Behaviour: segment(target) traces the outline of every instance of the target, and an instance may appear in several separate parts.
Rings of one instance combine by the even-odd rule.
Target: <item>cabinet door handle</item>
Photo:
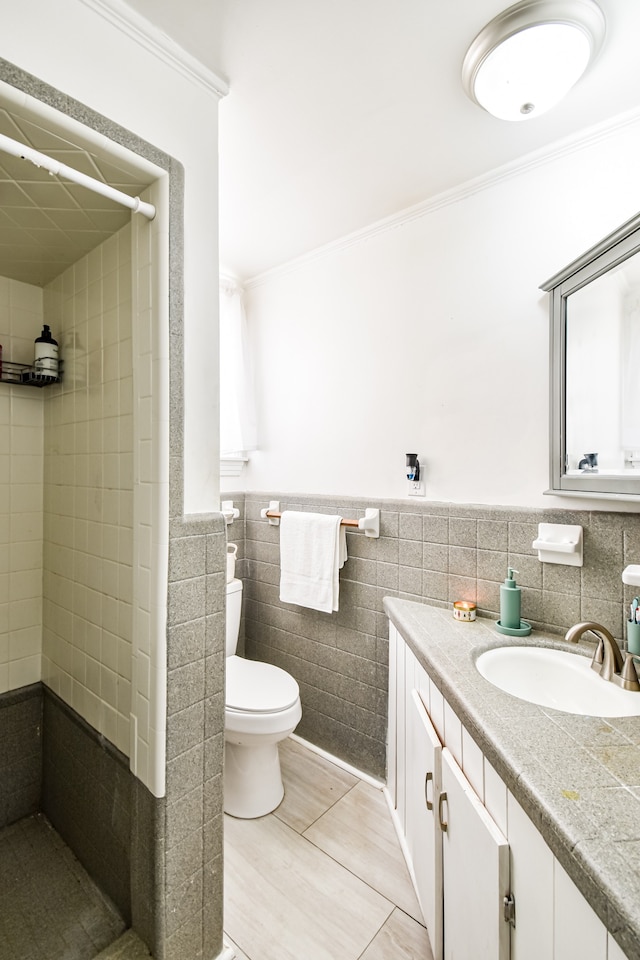
[[[428,795],[428,784],[433,781],[433,773],[430,771],[426,773],[425,782],[425,797],[426,807],[430,812],[433,808],[433,802],[429,800]]]
[[[438,811],[440,826],[443,833],[447,833],[448,822],[443,819],[443,806],[447,799],[447,795],[446,791],[439,794],[439,804]]]

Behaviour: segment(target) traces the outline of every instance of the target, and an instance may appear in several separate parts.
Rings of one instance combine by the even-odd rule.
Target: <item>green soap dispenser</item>
[[[508,575],[500,589],[500,619],[496,625],[498,632],[509,635],[518,636],[525,636],[531,633],[531,625],[526,621],[521,620],[521,589],[516,583],[513,575],[519,572],[509,567]]]

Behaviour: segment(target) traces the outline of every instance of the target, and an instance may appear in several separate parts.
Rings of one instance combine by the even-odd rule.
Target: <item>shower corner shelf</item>
[[[57,377],[47,374],[36,373],[31,365],[7,361],[3,359],[1,363],[0,372],[0,383],[4,383],[13,385],[30,386],[40,388],[56,384],[62,382],[62,362],[60,361],[59,365],[60,375]]]

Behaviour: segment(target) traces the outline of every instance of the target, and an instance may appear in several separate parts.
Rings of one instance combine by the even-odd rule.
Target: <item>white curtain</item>
[[[257,448],[256,414],[253,375],[246,318],[244,309],[242,288],[232,280],[221,277],[220,285],[220,456],[241,455]]]

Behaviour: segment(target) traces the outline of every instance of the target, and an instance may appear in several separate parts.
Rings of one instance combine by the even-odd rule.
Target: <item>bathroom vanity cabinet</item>
[[[625,954],[554,855],[550,847],[443,694],[432,666],[430,675],[421,661],[421,646],[408,629],[406,638],[392,621],[389,625],[389,706],[388,787],[395,823],[425,920],[435,960],[578,960],[624,960]],[[404,601],[384,601],[388,608]]]
[[[390,678],[391,699],[395,700],[395,737],[389,741],[389,770],[395,767],[396,811],[407,857],[435,958],[481,956],[487,960],[509,960],[509,930],[503,916],[503,899],[509,895],[509,844],[478,798],[450,749],[444,745],[443,710],[437,711],[434,718],[440,729],[436,728],[426,706],[430,701],[428,676],[402,638],[391,624],[390,629]]]

